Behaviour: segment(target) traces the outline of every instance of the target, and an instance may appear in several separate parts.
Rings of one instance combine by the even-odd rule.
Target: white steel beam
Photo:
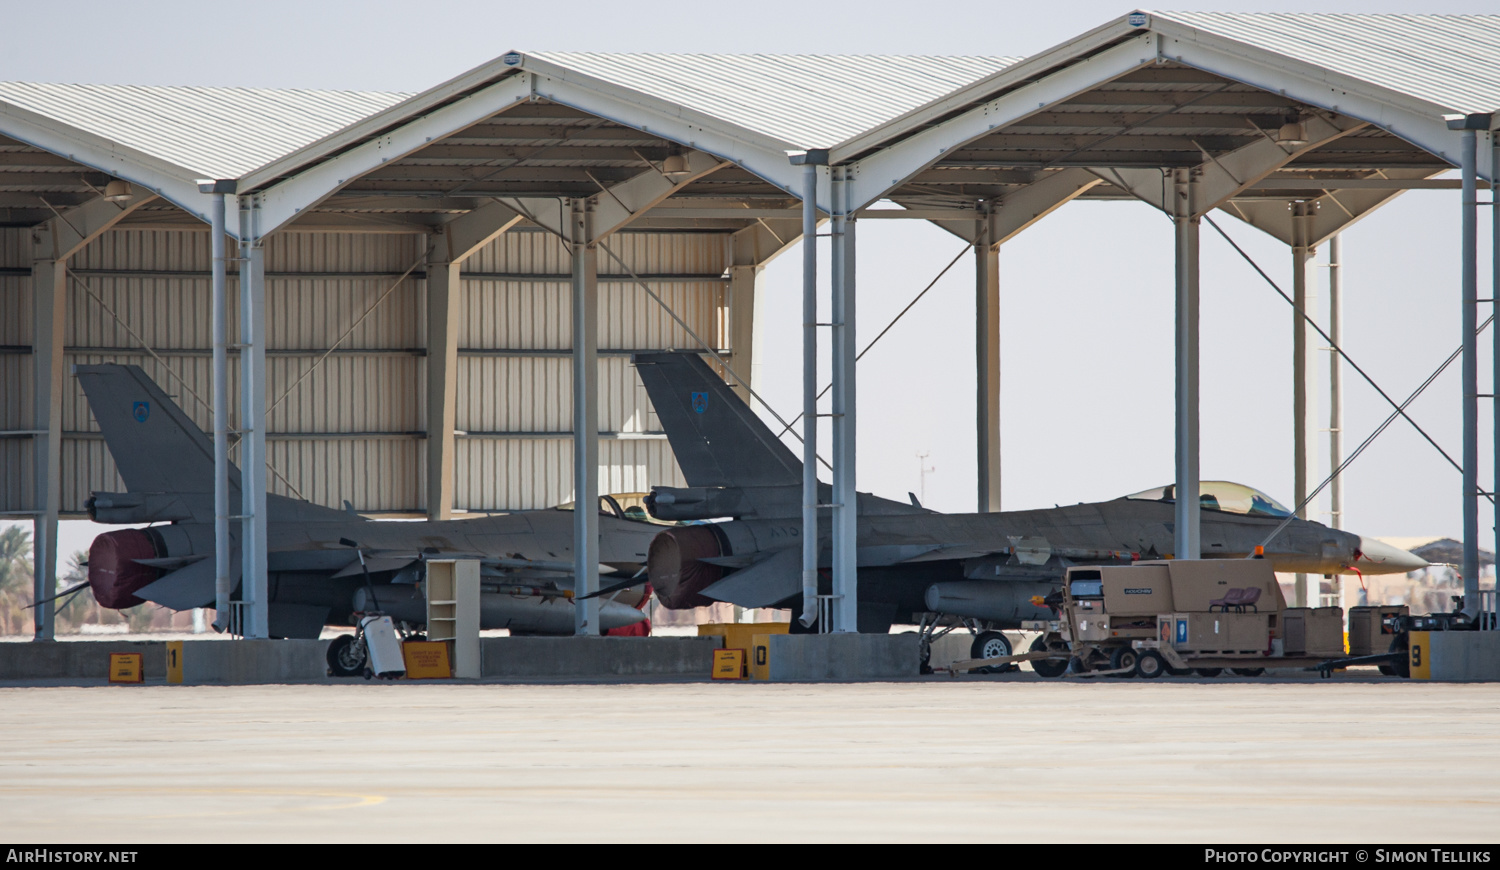
[[[205,222],[211,219],[204,197],[199,194],[195,179],[203,174],[147,154],[125,145],[84,132],[11,104],[0,102],[0,132],[9,137],[142,187],[164,198]]]
[[[456,418],[459,334],[462,320],[463,300],[460,273],[463,262],[487,244],[525,219],[521,214],[501,203],[491,201],[444,224],[441,232],[430,237],[426,268],[427,340],[426,373],[427,386],[426,513],[431,520],[451,520],[456,496]]]
[[[572,281],[573,444],[574,502],[574,594],[581,598],[597,591],[599,582],[598,401],[597,340],[598,308],[597,283],[597,249],[593,231],[591,202],[575,198],[571,203],[569,235]],[[575,604],[575,635],[600,635],[598,598],[588,598]]]
[[[1154,62],[1157,56],[1155,35],[1142,34],[1013,90],[945,122],[933,126],[856,161],[847,168],[853,177],[850,201],[856,210],[874,202],[941,159],[946,153],[988,133]],[[829,158],[836,163],[854,156],[836,151]]]
[[[999,244],[992,242],[998,216],[989,214],[986,206],[974,225],[975,285],[977,498],[978,513],[1001,511],[1000,347]]]
[[[746,403],[753,405],[756,401],[751,393],[753,387],[758,393],[761,337],[757,326],[763,319],[764,295],[760,292],[764,266],[801,239],[801,223],[788,220],[766,221],[762,220],[728,237],[730,268],[728,313],[731,357],[736,371],[750,380],[749,384],[734,383],[730,385]]]
[[[622,229],[639,216],[684,187],[729,164],[703,152],[692,149],[685,154],[689,166],[686,172],[669,177],[654,168],[618,183],[601,192],[597,199],[593,221],[595,241]]]
[[[830,223],[832,304],[831,308],[833,505],[832,512],[832,630],[836,632],[858,632],[857,528],[858,510],[856,482],[857,423],[856,408],[856,224],[848,200],[850,185],[840,168],[834,168],[833,211]]]
[[[264,280],[264,237],[259,223],[260,211],[256,197],[240,197],[240,336],[241,402],[240,427],[241,507],[241,536],[242,578],[240,596],[240,632],[247,638],[268,638],[267,475],[266,433],[267,415],[266,373],[266,304]]]
[[[70,209],[32,230],[33,338],[33,429],[42,433],[34,438],[35,500],[33,575],[37,602],[55,595],[58,557],[57,540],[60,499],[62,419],[63,397],[67,393],[65,377],[65,337],[68,259],[139,207],[156,198],[156,194],[132,184],[130,201],[118,203],[99,198]],[[54,638],[55,601],[34,607],[35,640]]]
[[[1368,125],[1362,122],[1341,118],[1330,120],[1317,116],[1309,116],[1303,120],[1307,138],[1305,145],[1279,145],[1269,138],[1262,138],[1222,156],[1214,157],[1205,153],[1203,162],[1198,169],[1200,198],[1197,205],[1201,217],[1302,155]],[[1176,192],[1164,171],[1155,169],[1098,167],[1088,171],[1171,215],[1173,207],[1169,202]]]
[[[1315,202],[1293,202],[1294,243],[1291,248],[1293,273],[1293,308],[1292,317],[1293,339],[1293,497],[1294,505],[1301,505],[1308,497],[1317,475],[1317,465],[1314,451],[1317,435],[1314,419],[1317,385],[1313,363],[1314,333],[1306,315],[1311,313],[1314,296],[1311,290],[1316,250],[1311,243],[1311,218],[1318,208]],[[1299,572],[1295,575],[1294,598],[1296,607],[1318,607],[1318,578],[1313,574],[1309,588],[1309,575]],[[1296,511],[1300,519],[1316,519],[1319,515],[1316,502],[1311,502]]]
[[[1325,190],[1317,201],[1320,205],[1310,219],[1308,239],[1313,246],[1319,245],[1355,223],[1404,192],[1401,188],[1361,188]],[[1294,244],[1293,213],[1286,200],[1257,199],[1253,200],[1233,200],[1221,206],[1222,210],[1289,245]],[[1403,169],[1399,170],[1385,170],[1382,174],[1393,180],[1422,179],[1435,173],[1427,169]]]
[[[1197,198],[1195,170],[1180,168],[1172,171],[1173,196],[1170,213],[1174,221],[1176,244],[1176,311],[1175,370],[1176,374],[1174,556],[1179,559],[1197,559],[1201,557],[1201,534],[1199,439],[1199,245],[1200,213]]]
[[[804,148],[801,144],[781,141],[723,121],[685,107],[649,97],[633,90],[598,80],[531,57],[526,57],[522,65],[533,73],[533,88],[537,96],[710,154],[740,166],[795,196],[799,195],[800,174],[787,163],[786,151]]]
[[[1161,35],[1161,53],[1189,66],[1288,97],[1301,103],[1360,119],[1413,143],[1457,166],[1462,137],[1446,128],[1442,114],[1449,109],[1283,55],[1273,55],[1153,16],[1152,25]]]
[[[33,291],[33,331],[34,428],[45,433],[33,439],[35,478],[35,509],[39,512],[34,521],[33,548],[34,601],[43,601],[56,593],[57,540],[61,474],[59,466],[61,450],[67,267],[66,261],[48,256],[53,248],[51,234],[45,225],[33,235],[32,283]],[[54,639],[55,601],[34,607],[34,640],[45,641]]]
[[[1057,209],[1105,181],[1088,169],[1070,168],[1047,174],[1034,182],[1010,192],[988,204],[990,212],[989,225],[990,243],[998,245],[1008,241]],[[971,211],[962,223],[945,217],[933,219],[934,224],[973,244],[977,240],[975,214]],[[860,214],[861,219],[880,212],[867,211]]]
[[[454,100],[393,130],[376,135],[349,149],[298,171],[283,180],[263,179],[270,184],[259,193],[262,235],[267,235],[296,218],[299,213],[315,206],[346,184],[393,160],[406,156],[428,144],[501,112],[530,98],[531,92],[528,76],[515,75]],[[260,174],[251,174],[241,184],[241,190],[250,190],[263,180]]]

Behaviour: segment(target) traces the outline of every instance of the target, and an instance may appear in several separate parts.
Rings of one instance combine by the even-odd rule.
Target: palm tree
[[[31,580],[33,575],[31,554],[32,549],[29,531],[19,524],[11,524],[0,530],[0,633],[8,634],[19,633],[26,624],[29,613],[26,609],[32,602]]]

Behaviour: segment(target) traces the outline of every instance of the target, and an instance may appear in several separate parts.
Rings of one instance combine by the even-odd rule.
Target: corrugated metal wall
[[[425,511],[425,288],[420,271],[398,283],[398,277],[420,261],[426,238],[413,235],[288,233],[267,241],[270,490],[336,507],[346,499],[361,511],[399,514]],[[571,333],[567,255],[555,237],[522,230],[501,237],[465,263],[459,374],[457,493],[459,510],[487,511],[546,507],[571,499]],[[211,424],[210,254],[206,232],[186,230],[116,230],[108,233],[73,259],[67,301],[67,363],[138,363],[206,430]],[[601,491],[641,491],[654,483],[682,485],[682,477],[626,354],[633,350],[697,345],[607,254],[600,253],[600,338]],[[727,340],[724,240],[715,234],[639,233],[616,236],[605,243],[707,341],[722,348]],[[24,229],[0,230],[0,430],[32,428],[31,289],[29,235]],[[91,491],[123,488],[80,391],[70,378],[63,413],[62,511],[77,515]],[[0,510],[27,510],[33,503],[31,437],[0,437]],[[232,427],[237,425],[238,360],[231,356]],[[237,282],[230,277],[231,341],[237,332]]]
[[[0,228],[0,397],[0,432],[21,432],[33,428],[32,360],[30,354],[33,325],[31,282],[28,274],[22,274],[30,268],[30,233],[25,228]],[[35,489],[32,437],[24,435],[0,435],[0,510],[23,511],[34,509]]]

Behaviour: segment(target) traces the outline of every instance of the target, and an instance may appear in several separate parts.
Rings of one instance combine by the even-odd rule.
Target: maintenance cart
[[[1042,633],[1026,654],[958,662],[951,667],[953,673],[1012,662],[1029,661],[1041,677],[1074,675],[1156,678],[1169,674],[1215,676],[1227,669],[1241,676],[1258,676],[1268,668],[1314,668],[1326,671],[1348,664],[1378,664],[1384,673],[1401,673],[1405,662],[1404,623],[1409,620],[1405,607],[1355,608],[1351,610],[1350,649],[1346,653],[1342,608],[1288,608],[1268,560],[1178,560],[1139,562],[1128,566],[1069,567],[1061,588],[1042,600],[1058,617],[1022,626]]]

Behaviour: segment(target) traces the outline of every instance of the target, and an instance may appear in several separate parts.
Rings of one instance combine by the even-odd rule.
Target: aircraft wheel
[[[1160,654],[1153,650],[1146,650],[1139,654],[1135,667],[1135,675],[1143,679],[1155,679],[1164,675],[1167,671],[1166,662]]]
[[[1192,670],[1199,676],[1211,678],[1219,676],[1222,672],[1223,668],[1196,668]]]
[[[1265,672],[1265,668],[1261,667],[1253,667],[1251,668],[1231,668],[1232,673],[1240,676],[1249,677],[1262,676]]]
[[[1032,670],[1039,676],[1046,678],[1054,678],[1061,677],[1068,669],[1069,663],[1065,661],[1045,659],[1031,661]],[[1033,652],[1048,650],[1044,637],[1036,637],[1029,648]]]
[[[1405,635],[1398,635],[1392,642],[1389,652],[1394,653],[1399,652],[1403,654],[1402,658],[1394,664],[1381,667],[1381,672],[1385,674],[1386,668],[1390,668],[1392,675],[1405,679],[1410,677],[1409,638]]]
[[[970,656],[975,659],[985,659],[1012,655],[1013,649],[1009,640],[1002,632],[994,631],[985,631],[977,635],[971,645]],[[1013,666],[1001,665],[977,669],[976,673],[1001,673],[1011,670]]]
[[[366,652],[363,645],[355,644],[355,635],[341,635],[331,640],[326,653],[326,661],[334,677],[357,677],[365,667]]]
[[[1118,678],[1128,678],[1133,676],[1139,660],[1139,656],[1135,650],[1129,647],[1118,647],[1111,654],[1109,668],[1114,669],[1129,669],[1122,673],[1112,675]]]

